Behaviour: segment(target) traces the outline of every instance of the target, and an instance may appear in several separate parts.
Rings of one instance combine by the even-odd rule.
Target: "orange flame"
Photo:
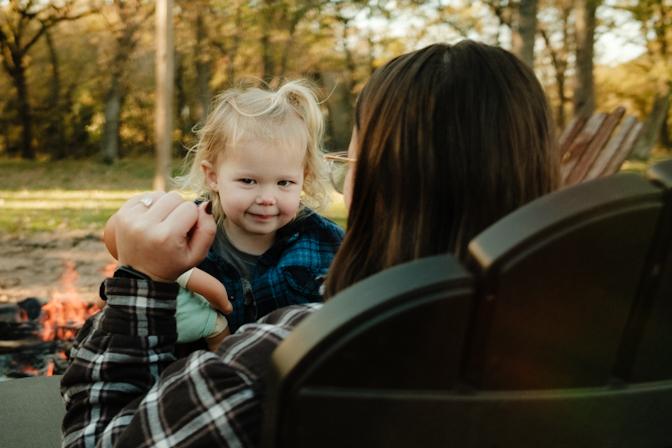
[[[59,291],[52,292],[51,300],[42,307],[42,314],[41,318],[42,328],[40,336],[43,341],[51,341],[56,339],[63,340],[73,339],[79,329],[87,318],[99,310],[97,305],[82,300],[76,289],[76,284],[79,278],[74,261],[68,260],[65,264],[64,271],[59,281],[60,285]]]
[[[112,277],[118,266],[119,265],[115,262],[112,262],[107,264],[101,269],[101,271],[104,277]]]

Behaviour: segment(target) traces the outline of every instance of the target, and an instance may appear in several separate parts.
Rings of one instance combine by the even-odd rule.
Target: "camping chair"
[[[270,378],[263,446],[268,447],[407,447],[577,446],[672,447],[672,373],[640,361],[668,357],[672,330],[669,318],[670,255],[671,169],[669,164],[651,170],[655,185],[637,174],[624,173],[561,190],[522,207],[486,230],[471,243],[470,275],[450,256],[420,260],[379,273],[342,292],[292,333],[273,354],[274,375]],[[440,282],[418,276],[441,262],[445,289],[430,286]],[[652,315],[656,307],[668,311],[666,325]],[[460,320],[470,321],[465,336]],[[424,310],[420,304],[432,301],[433,306]]]
[[[659,227],[658,245],[653,248],[651,265],[645,291],[633,324],[636,336],[633,340],[633,347],[631,353],[630,379],[637,381],[660,381],[672,378],[672,319],[672,159],[655,165],[646,174],[653,182],[666,190],[667,209]],[[661,351],[660,347],[668,347]]]
[[[275,374],[267,384],[269,399],[265,408],[265,447],[426,446],[427,439],[442,440],[446,447],[453,435],[444,434],[445,418],[437,392],[458,389],[463,344],[474,293],[471,277],[451,255],[444,255],[419,260],[381,272],[350,287],[295,329],[273,354]],[[404,430],[412,425],[413,431]]]
[[[565,186],[574,185],[586,180],[611,175],[618,171],[633,149],[643,125],[631,116],[625,116],[625,109],[619,105],[610,113],[595,112],[591,117],[579,116],[574,118],[561,134],[559,142],[562,164],[562,181]]]

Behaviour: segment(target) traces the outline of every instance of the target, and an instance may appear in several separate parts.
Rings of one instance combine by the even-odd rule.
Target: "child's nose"
[[[265,194],[257,196],[256,200],[256,204],[259,205],[266,206],[270,206],[275,204],[275,198],[270,195]]]

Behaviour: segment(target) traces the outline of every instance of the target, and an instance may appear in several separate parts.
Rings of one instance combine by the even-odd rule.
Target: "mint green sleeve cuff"
[[[203,296],[180,287],[177,297],[176,321],[177,325],[177,342],[180,343],[192,342],[211,335],[215,328],[215,322],[217,317],[217,313]]]

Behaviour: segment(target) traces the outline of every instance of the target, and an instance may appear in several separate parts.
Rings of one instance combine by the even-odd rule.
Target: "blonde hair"
[[[213,215],[219,224],[225,218],[218,194],[209,187],[201,169],[201,163],[206,160],[216,166],[217,158],[244,138],[255,138],[275,141],[283,144],[273,146],[280,148],[295,147],[297,141],[306,144],[305,173],[300,207],[323,208],[328,202],[326,169],[322,149],[324,126],[323,118],[316,95],[305,80],[295,80],[283,84],[276,90],[266,90],[254,87],[239,89],[230,89],[223,92],[215,98],[212,110],[203,126],[196,131],[198,142],[189,151],[186,162],[190,167],[186,175],[176,179],[181,187],[196,192],[198,196],[210,200],[212,204]]]

